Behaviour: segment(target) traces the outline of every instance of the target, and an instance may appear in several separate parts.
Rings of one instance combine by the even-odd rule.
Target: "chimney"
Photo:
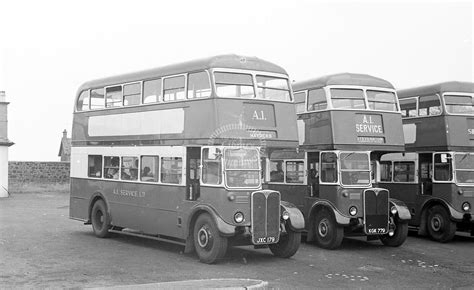
[[[68,130],[64,129],[63,134],[63,139],[67,139],[67,131]]]
[[[8,114],[7,107],[9,103],[6,100],[6,95],[4,91],[0,91],[0,197],[8,197],[8,148],[15,143],[12,143],[8,138]]]

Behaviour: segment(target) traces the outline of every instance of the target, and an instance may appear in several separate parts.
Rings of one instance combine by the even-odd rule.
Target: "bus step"
[[[109,232],[113,233],[122,234],[130,236],[140,237],[150,239],[167,242],[179,245],[185,246],[185,241],[180,239],[169,238],[165,236],[157,235],[151,235],[139,232],[128,230],[130,229],[118,230],[110,229]]]

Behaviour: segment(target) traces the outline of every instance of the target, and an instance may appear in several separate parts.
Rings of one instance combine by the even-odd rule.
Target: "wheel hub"
[[[211,235],[209,231],[206,227],[201,227],[198,232],[198,243],[200,247],[205,248],[209,247],[211,243]]]
[[[431,220],[431,226],[433,230],[437,232],[441,230],[442,226],[442,221],[440,217],[438,216],[434,216]]]
[[[328,224],[328,220],[326,219],[322,219],[324,220],[321,220],[318,226],[318,231],[320,236],[325,237],[327,236],[329,227]]]

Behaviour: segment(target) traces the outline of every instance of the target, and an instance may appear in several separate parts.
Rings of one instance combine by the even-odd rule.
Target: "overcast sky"
[[[294,81],[339,72],[365,73],[389,80],[398,88],[402,88],[450,80],[473,81],[473,3],[469,1],[459,2],[374,2],[336,2],[258,0],[218,1],[96,1],[0,1],[0,90],[5,90],[9,103],[9,139],[16,143],[10,149],[10,160],[56,161],[63,129],[71,131],[73,103],[77,89],[83,82],[97,78],[156,67],[177,62],[220,54],[233,53],[259,57],[284,67]]]

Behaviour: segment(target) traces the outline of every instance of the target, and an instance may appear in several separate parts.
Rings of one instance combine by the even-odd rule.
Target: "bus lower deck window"
[[[102,176],[102,156],[100,155],[89,155],[88,158],[88,176],[91,177],[101,178]]]
[[[161,160],[161,183],[181,184],[182,178],[182,158],[180,157],[162,157]]]

